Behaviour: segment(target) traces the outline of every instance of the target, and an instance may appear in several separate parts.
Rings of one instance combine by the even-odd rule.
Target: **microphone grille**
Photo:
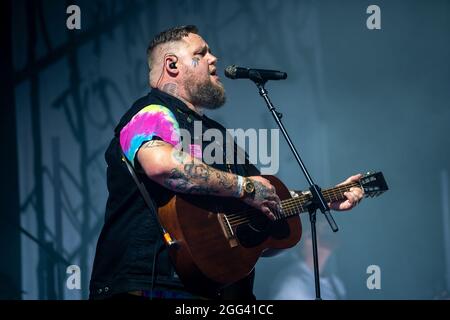
[[[226,77],[233,79],[236,79],[236,75],[237,69],[236,65],[231,65],[227,67],[226,68],[224,72]]]

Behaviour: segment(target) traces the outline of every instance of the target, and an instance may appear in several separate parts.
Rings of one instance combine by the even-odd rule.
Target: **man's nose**
[[[209,60],[210,64],[216,64],[217,60],[218,61],[217,57],[211,54],[210,53],[210,58]]]

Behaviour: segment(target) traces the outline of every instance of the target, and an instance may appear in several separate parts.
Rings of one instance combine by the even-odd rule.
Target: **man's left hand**
[[[347,199],[342,201],[337,201],[329,203],[329,207],[334,210],[340,211],[344,211],[349,210],[356,206],[364,196],[364,192],[361,188],[357,187],[352,187],[349,192],[344,193]],[[361,173],[356,175],[352,176],[347,179],[341,183],[336,186],[339,186],[359,181],[362,177]]]

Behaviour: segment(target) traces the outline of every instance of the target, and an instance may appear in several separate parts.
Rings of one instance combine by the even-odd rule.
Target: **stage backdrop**
[[[136,99],[148,92],[146,48],[151,37],[163,29],[182,24],[195,24],[218,58],[218,71],[231,64],[287,71],[288,80],[268,83],[267,88],[292,138],[316,182],[323,187],[336,184],[352,174],[369,170],[382,170],[391,189],[379,198],[363,201],[353,212],[333,214],[341,231],[328,237],[338,243],[327,268],[343,282],[347,299],[431,299],[439,297],[449,288],[448,198],[449,194],[450,48],[450,3],[445,1],[375,1],[380,10],[381,28],[372,30],[367,27],[369,1],[128,1],[13,1],[12,45],[16,115],[20,205],[20,225],[11,225],[21,233],[21,257],[16,268],[21,270],[20,290],[22,299],[86,299],[96,242],[103,222],[107,195],[104,154],[118,120]],[[233,81],[222,77],[229,98],[224,108],[208,114],[229,128],[277,128],[254,84],[247,80]],[[260,300],[274,297],[287,266],[300,260],[301,242],[281,256],[261,259],[256,266],[255,294]],[[280,133],[279,169],[277,174],[291,189],[305,189],[307,184]],[[66,7],[75,3],[81,10],[81,30],[68,30]],[[67,268],[75,264],[81,272],[81,289],[67,287]],[[368,266],[379,266],[381,281],[378,288],[368,288]],[[308,216],[301,218],[307,228]],[[8,288],[2,288],[2,295],[6,296]]]

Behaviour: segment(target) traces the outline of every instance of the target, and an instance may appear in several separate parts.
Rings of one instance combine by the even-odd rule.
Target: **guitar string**
[[[324,196],[329,197],[331,201],[337,201],[341,199],[343,195],[342,191],[346,190],[347,192],[353,185],[357,186],[356,182],[355,184],[351,184],[331,189],[324,190],[323,192]],[[305,195],[301,195],[298,197],[286,199],[282,201],[283,209],[283,210],[298,209],[299,206],[302,207],[299,200],[303,200],[304,198],[305,202],[309,199],[309,197]],[[245,211],[236,212],[229,215],[226,216],[228,217],[236,216],[241,216],[250,210],[243,210]],[[331,195],[333,195],[336,200],[332,200]],[[338,189],[342,192],[335,191],[332,189]],[[255,210],[257,209],[253,209],[251,211]],[[346,188],[341,188],[341,187],[345,187]]]
[[[258,217],[264,217],[258,210],[254,209],[255,210],[250,210],[245,214],[247,215],[236,218],[230,219],[229,222],[233,227],[245,223],[251,222],[253,218]],[[296,210],[285,210],[279,214],[276,215],[276,220],[279,220],[283,218],[287,218],[296,215],[305,211],[299,208]]]
[[[239,225],[247,223],[252,222],[253,218],[264,217],[259,210],[255,209],[251,209],[246,212],[245,215],[231,219],[229,219],[229,222],[232,227],[235,227]],[[296,209],[292,210],[292,208],[288,210],[284,209],[283,210],[279,215],[276,215],[277,219],[275,220],[278,220],[284,218],[290,217],[305,211],[297,205]]]
[[[307,200],[310,198],[306,196],[300,196],[295,198],[287,199],[283,200],[284,204],[280,213],[276,215],[278,219],[289,217],[305,211],[303,207],[299,202],[303,200]],[[258,209],[251,209],[240,212],[227,215],[227,218],[229,222],[233,227],[241,224],[246,223],[252,220],[248,219],[261,214]],[[354,186],[359,186],[359,183],[353,183],[329,189],[323,191],[324,196],[329,197],[331,201],[336,201],[330,198],[333,194],[337,200],[342,199],[343,193],[347,191]]]
[[[231,217],[229,220],[230,224],[234,227],[242,224],[245,223],[252,222],[250,221],[252,220],[248,218],[259,217],[257,216],[263,217],[259,211],[255,209],[251,209],[246,211],[245,214],[237,217]],[[303,207],[299,204],[300,205],[288,206],[285,208],[283,208],[282,212],[279,213],[281,214],[277,214],[277,219],[279,219],[289,217],[300,213],[304,211],[305,211]],[[326,195],[326,193],[324,190],[324,195]],[[300,200],[297,198],[295,198],[295,200]],[[292,200],[290,199],[285,199],[288,200]],[[294,209],[294,211],[291,210]],[[236,214],[231,214],[234,215]]]
[[[286,199],[282,201],[282,212],[280,212],[280,216],[283,217],[292,215],[292,210],[297,211],[299,210],[304,211],[304,209],[300,202],[305,202],[310,198],[306,196],[301,196],[296,198]],[[251,209],[252,210],[247,210],[240,212],[227,215],[228,220],[232,222],[236,222],[235,221],[245,217],[245,214],[248,213],[259,212],[259,210]],[[331,190],[324,190],[323,194],[325,197],[329,197],[331,201],[336,201],[330,197],[332,193],[337,200],[342,199],[342,193],[340,194]]]
[[[230,222],[234,222],[241,219],[246,217],[247,213],[253,214],[255,212],[259,214],[260,214],[260,211],[254,208],[252,208],[252,209],[239,212],[240,213],[235,213],[228,215],[227,214],[227,218]],[[286,201],[286,203],[282,204],[282,210],[281,215],[283,215],[283,212],[286,212],[291,210],[295,208],[299,209],[302,206],[299,204],[291,204],[287,203],[291,199],[287,199],[282,202]]]

